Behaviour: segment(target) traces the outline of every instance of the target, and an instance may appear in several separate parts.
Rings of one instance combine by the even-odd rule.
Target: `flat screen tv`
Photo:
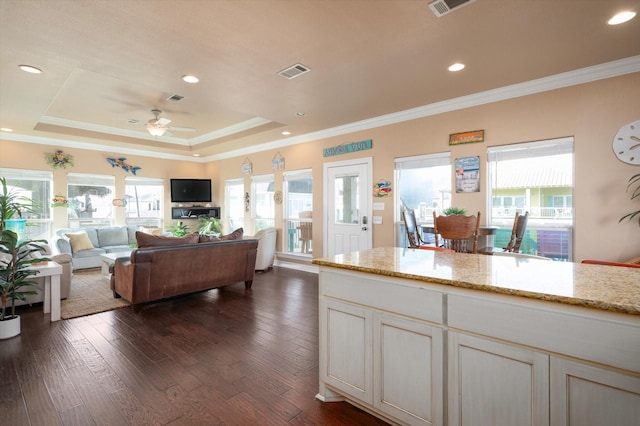
[[[171,201],[177,203],[206,203],[211,202],[211,179],[171,179]]]

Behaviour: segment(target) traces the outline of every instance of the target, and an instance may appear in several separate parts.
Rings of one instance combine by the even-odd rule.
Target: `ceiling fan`
[[[169,130],[187,132],[195,132],[195,129],[191,128],[184,127],[168,126],[172,122],[167,118],[159,116],[163,112],[157,109],[153,109],[150,111],[154,114],[155,118],[149,119],[147,122],[146,127],[149,133],[154,136],[162,136]]]

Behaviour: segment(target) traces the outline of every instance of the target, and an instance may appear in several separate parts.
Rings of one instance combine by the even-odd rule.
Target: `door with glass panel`
[[[325,164],[325,216],[326,217],[324,255],[329,256],[363,250],[372,248],[372,197],[371,158],[353,161],[332,163]]]

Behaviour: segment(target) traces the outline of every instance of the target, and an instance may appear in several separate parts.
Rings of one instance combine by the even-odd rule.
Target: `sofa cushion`
[[[64,234],[69,240],[71,247],[73,253],[83,250],[87,250],[95,248],[94,247],[86,232],[82,232],[74,233],[70,233]]]
[[[231,233],[226,235],[220,236],[219,239],[224,241],[225,240],[230,240],[243,239],[243,228],[238,228]]]
[[[162,231],[162,229],[157,227],[149,227],[141,226],[139,230],[141,232],[152,235],[161,235]]]
[[[138,248],[170,246],[193,244],[198,243],[199,238],[198,234],[192,234],[181,237],[169,237],[152,235],[137,231],[136,234],[137,244]]]
[[[111,246],[124,245],[128,245],[128,235],[126,227],[107,227],[103,228],[98,228],[97,233],[99,241],[99,247]]]

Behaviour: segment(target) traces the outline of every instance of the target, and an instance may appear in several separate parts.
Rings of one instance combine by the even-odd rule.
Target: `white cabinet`
[[[523,347],[506,344],[457,332],[449,332],[448,337],[449,394],[448,425],[538,425],[549,425],[549,355]]]
[[[551,426],[595,426],[599,425],[620,426],[640,425],[640,377],[593,365],[587,364],[564,358],[551,357]]]
[[[355,305],[331,300],[322,300],[320,306],[324,319],[320,326],[322,334],[326,335],[326,345],[320,345],[324,353],[321,357],[321,380],[336,390],[369,404],[373,404],[372,371],[372,338],[373,312],[369,309],[362,308]]]
[[[374,313],[374,358],[374,407],[408,424],[433,425],[441,425],[443,409],[443,369],[442,356],[443,352],[442,329],[425,323],[387,314]]]
[[[346,397],[373,413],[398,423],[414,425],[442,425],[444,421],[443,333],[442,328],[423,319],[391,312],[397,302],[397,293],[408,295],[411,302],[404,303],[408,309],[419,313],[418,307],[433,307],[427,315],[439,317],[442,304],[439,293],[430,292],[414,287],[405,287],[379,282],[357,292],[359,283],[354,277],[348,285],[340,285],[340,277],[332,276],[328,283],[323,280],[325,276],[321,278],[320,319],[320,391],[318,397],[324,401],[337,401]],[[343,301],[348,296],[351,302]]]

